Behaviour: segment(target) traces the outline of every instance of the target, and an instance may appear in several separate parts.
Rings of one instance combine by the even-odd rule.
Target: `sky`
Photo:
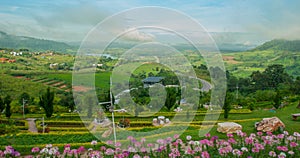
[[[4,0],[0,0],[0,30],[10,34],[62,41],[73,42],[81,41],[93,27],[106,18],[119,12],[137,7],[152,6],[164,7],[180,11],[194,19],[202,25],[207,31],[211,33],[217,42],[230,43],[255,44],[278,38],[290,39],[291,40],[300,38],[300,8],[300,1],[294,0],[193,0],[164,0],[132,0],[128,1],[120,0],[102,0],[96,1],[76,0],[72,1],[54,0],[49,1],[31,0],[16,0],[12,1]],[[137,30],[130,35],[135,37],[137,40],[154,38],[150,36]],[[173,25],[177,25],[184,28],[184,23],[174,20]],[[170,40],[173,38],[161,37],[166,40]]]

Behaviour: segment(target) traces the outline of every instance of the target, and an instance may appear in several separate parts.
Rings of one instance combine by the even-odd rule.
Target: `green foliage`
[[[49,86],[46,91],[47,92],[42,93],[40,97],[39,98],[40,102],[39,100],[39,104],[45,111],[47,119],[48,118],[50,118],[52,116],[53,112],[53,106],[54,96],[54,92],[51,92]]]
[[[270,41],[263,44],[264,45],[259,46],[252,50],[253,51],[255,51],[260,50],[258,51],[267,50],[275,50],[288,51],[292,51],[292,52],[296,51],[300,51],[300,40],[293,40],[293,41],[281,39],[276,39],[271,41]]]
[[[25,103],[30,105],[33,101],[33,97],[32,99],[29,94],[25,92],[24,92],[20,95],[19,100],[19,104],[22,105],[23,105],[23,98],[25,102]]]
[[[230,105],[232,102],[234,97],[233,96],[231,93],[226,93],[226,95],[224,105],[223,107],[224,111],[224,117],[226,120],[229,116],[229,112],[231,109],[231,105]]]
[[[6,106],[5,110],[5,114],[7,118],[10,118],[12,114],[11,111],[11,106],[10,105],[12,101],[11,97],[8,95],[4,98],[4,103]]]
[[[42,51],[53,50],[66,52],[70,49],[76,49],[76,47],[69,46],[68,44],[62,42],[58,42],[49,40],[38,39],[30,37],[26,37],[10,35],[3,32],[0,32],[1,36],[0,37],[0,47],[12,48],[17,49],[24,49],[28,50],[29,49],[35,51]]]
[[[60,99],[59,104],[68,108],[73,112],[75,108],[75,105],[73,95],[71,92],[68,92],[66,93],[61,96],[61,101]]]
[[[1,114],[4,109],[5,109],[5,105],[4,101],[0,95],[0,116]]]
[[[280,93],[277,89],[276,94],[276,95],[274,99],[274,107],[277,109],[280,107],[283,96],[282,98],[282,94],[280,94]]]
[[[172,108],[175,104],[176,102],[176,89],[174,88],[166,88],[167,94],[165,104],[165,106],[170,112]]]

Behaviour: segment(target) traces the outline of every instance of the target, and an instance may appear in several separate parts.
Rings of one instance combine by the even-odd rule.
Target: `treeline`
[[[268,66],[263,72],[258,71],[254,71],[249,77],[243,78],[238,78],[232,75],[228,71],[226,72],[227,82],[227,87],[228,93],[235,94],[235,98],[234,102],[239,105],[248,105],[251,110],[256,102],[270,102],[275,108],[279,108],[282,104],[283,99],[289,96],[294,96],[300,94],[300,77],[294,78],[286,73],[283,65],[276,64]]]

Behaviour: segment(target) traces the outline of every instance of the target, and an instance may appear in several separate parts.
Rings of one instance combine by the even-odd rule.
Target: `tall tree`
[[[19,104],[22,105],[23,105],[23,98],[25,100],[27,104],[31,104],[32,103],[34,98],[31,98],[29,94],[25,92],[21,94],[19,98]]]
[[[5,108],[5,105],[4,100],[2,100],[1,96],[0,99],[0,116],[2,112]]]
[[[229,112],[231,109],[231,104],[233,100],[233,98],[234,98],[232,94],[227,92],[226,95],[224,105],[223,107],[224,111],[224,117],[226,120],[229,116]]]
[[[75,103],[74,101],[73,94],[70,92],[67,93],[62,96],[60,102],[59,100],[59,104],[68,108],[72,111],[74,111],[75,107]]]
[[[10,96],[8,94],[4,99],[4,103],[6,106],[5,110],[5,114],[7,118],[11,118],[9,117],[13,114],[11,112],[11,108],[10,104],[12,100]]]
[[[51,92],[49,87],[48,87],[45,93],[42,93],[39,98],[40,102],[39,100],[39,105],[45,110],[46,116],[46,117],[50,118],[52,116],[53,112],[53,104],[54,96],[54,92]]]
[[[175,92],[174,88],[169,88],[165,89],[167,90],[167,95],[165,103],[165,107],[170,111],[176,102],[176,90]]]

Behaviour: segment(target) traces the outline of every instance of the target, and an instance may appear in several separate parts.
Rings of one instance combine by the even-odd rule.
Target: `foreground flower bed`
[[[67,144],[64,147],[64,151],[59,151],[59,149],[49,144],[45,146],[45,148],[41,149],[37,147],[31,148],[32,155],[24,156],[27,158],[45,158],[68,157],[72,158],[79,157],[88,157],[92,158],[109,157],[120,158],[131,157],[138,158],[161,157],[196,157],[200,158],[221,157],[243,157],[247,158],[264,157],[279,157],[277,158],[292,157],[296,158],[300,156],[300,148],[299,144],[300,140],[300,135],[297,131],[290,135],[287,131],[281,134],[273,134],[269,132],[265,134],[261,132],[253,133],[249,135],[240,131],[236,135],[228,134],[226,139],[220,139],[216,136],[210,136],[210,134],[206,134],[205,138],[201,140],[193,140],[191,136],[187,136],[185,141],[181,140],[178,135],[164,139],[158,139],[155,144],[147,143],[145,139],[137,140],[133,137],[128,137],[129,144],[124,150],[121,143],[117,142],[115,145],[112,141],[105,142],[112,147],[103,146],[97,149],[95,147],[87,149],[82,146],[76,149],[72,149],[71,145]],[[0,157],[21,157],[20,153],[11,146],[6,146],[3,152],[0,149]],[[92,141],[92,145],[97,145],[97,141]]]

